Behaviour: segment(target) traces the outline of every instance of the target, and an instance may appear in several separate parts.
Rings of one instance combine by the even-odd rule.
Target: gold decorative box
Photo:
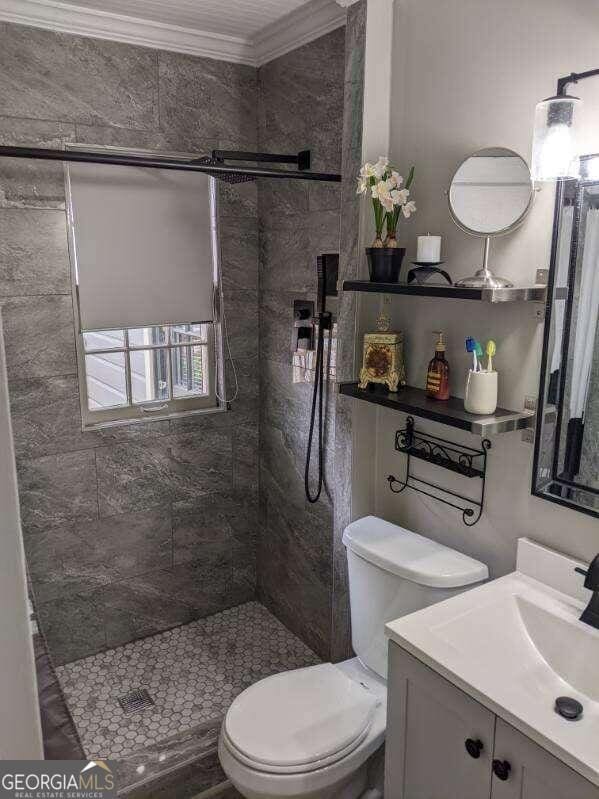
[[[371,383],[386,384],[391,392],[396,392],[398,387],[406,384],[406,376],[403,347],[403,332],[389,332],[390,320],[386,315],[382,314],[377,321],[377,331],[364,334],[363,351],[363,361],[360,373],[359,387],[363,389]]]

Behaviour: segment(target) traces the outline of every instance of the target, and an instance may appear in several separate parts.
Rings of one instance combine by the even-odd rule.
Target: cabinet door
[[[495,717],[492,713],[391,641],[389,649],[388,710],[386,754],[386,799],[489,799],[491,790],[491,766],[493,747]],[[478,741],[482,746],[477,753]]]
[[[497,718],[494,757],[500,764],[493,770],[499,772],[503,780],[494,772],[492,784],[492,799],[599,799],[599,789],[538,745],[502,720]],[[506,763],[509,767],[506,773]]]

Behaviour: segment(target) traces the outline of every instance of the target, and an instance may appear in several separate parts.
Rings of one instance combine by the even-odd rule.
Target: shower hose
[[[324,265],[319,258],[318,271],[318,317],[318,333],[317,338],[315,372],[305,468],[304,480],[306,499],[314,505],[320,498],[324,482],[324,421],[323,416],[324,408],[325,376],[324,342],[325,330],[330,328],[331,322],[331,314],[326,311],[326,281]],[[317,410],[318,412],[318,459],[317,482],[316,490],[313,494],[310,485],[310,470]]]

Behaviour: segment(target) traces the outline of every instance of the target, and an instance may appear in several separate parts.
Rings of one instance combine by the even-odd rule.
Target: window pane
[[[124,347],[124,330],[106,330],[104,331],[95,331],[83,333],[84,348],[87,352],[96,350],[121,349]]]
[[[85,359],[88,401],[89,411],[128,405],[126,384],[125,355],[122,351],[95,355],[86,355]]]
[[[131,386],[133,403],[143,403],[169,399],[168,357],[166,349],[157,349],[155,350],[140,350],[130,352]]]
[[[129,344],[132,347],[138,347],[159,346],[167,343],[167,328],[163,326],[158,327],[137,328],[128,330]]]
[[[173,381],[173,397],[179,399],[191,396],[208,395],[208,350],[207,346],[187,346],[171,349]]]
[[[204,324],[179,324],[171,327],[171,344],[184,344],[207,343],[208,329],[208,325]]]

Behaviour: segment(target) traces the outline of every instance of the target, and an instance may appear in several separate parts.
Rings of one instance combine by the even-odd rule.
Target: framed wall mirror
[[[599,155],[589,155],[581,159],[581,179],[565,181],[557,184],[547,311],[542,363],[532,488],[534,495],[599,517]]]

